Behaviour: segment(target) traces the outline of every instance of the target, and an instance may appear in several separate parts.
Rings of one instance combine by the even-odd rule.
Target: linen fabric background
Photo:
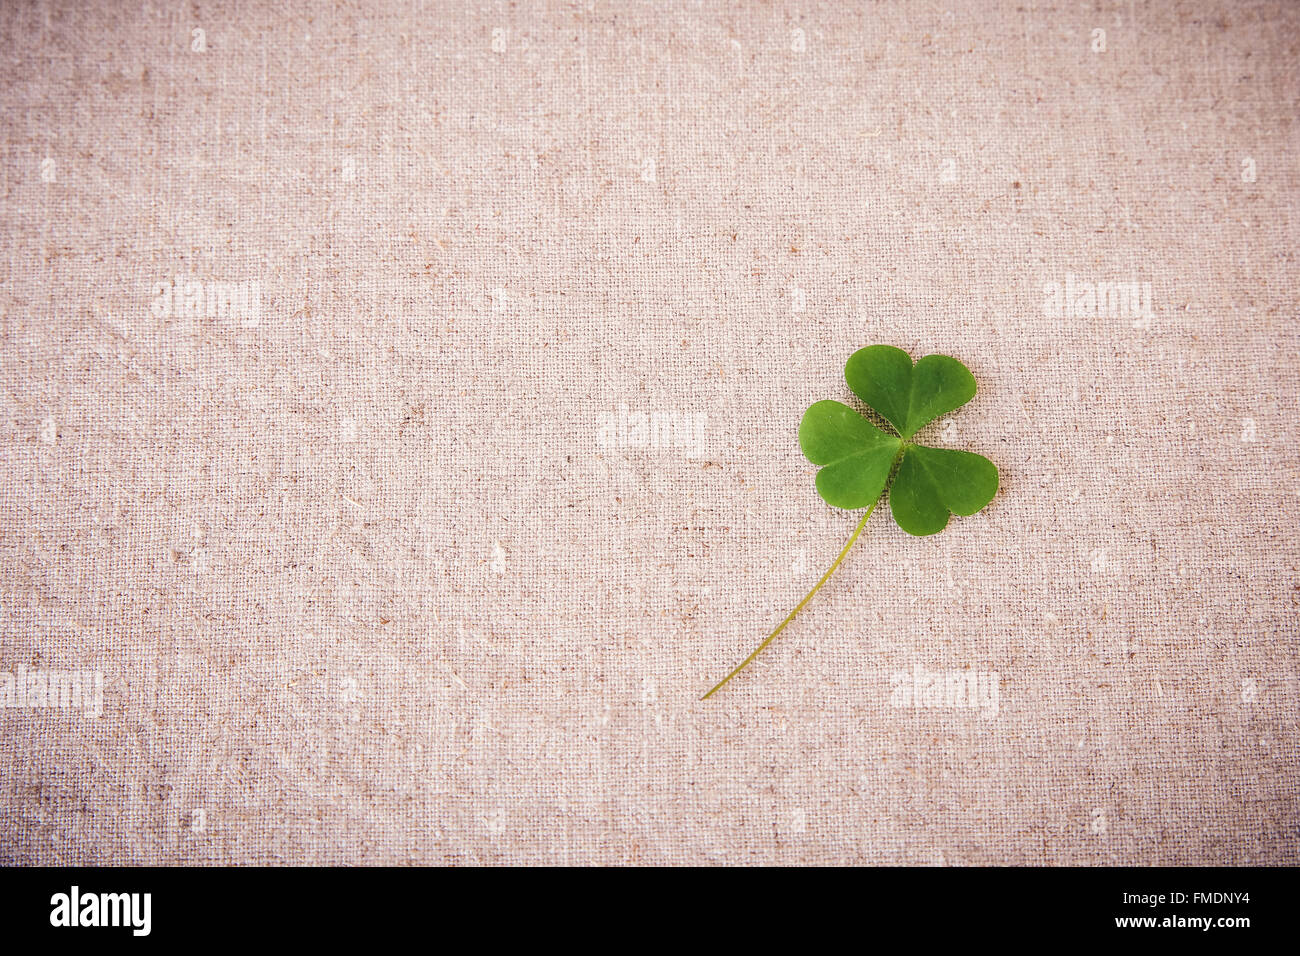
[[[0,286],[0,667],[102,672],[102,717],[32,706],[0,708],[0,859],[7,863],[922,864],[1294,864],[1300,861],[1297,622],[1297,76],[1300,6],[1292,2],[670,3],[5,3],[0,15],[4,54]],[[875,342],[958,357],[977,376],[979,394],[917,438],[986,455],[1001,468],[1001,490],[988,508],[931,538],[909,538],[880,508],[837,574],[757,662],[709,702],[698,697],[752,650],[832,562],[859,517],[822,504],[795,436],[804,409],[820,398],[851,402],[842,367],[853,350]],[[905,696],[925,676],[958,674],[997,688],[997,701]],[[1086,285],[1134,282],[1151,308],[1088,308]],[[207,308],[229,283],[251,295],[248,312]]]

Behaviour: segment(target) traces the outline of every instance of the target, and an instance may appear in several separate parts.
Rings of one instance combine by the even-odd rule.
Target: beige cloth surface
[[[0,708],[0,860],[16,863],[571,863],[1227,864],[1300,862],[1297,622],[1297,73],[1300,7],[1291,2],[681,3],[5,4],[0,268],[0,667],[97,671],[104,677],[101,717],[33,706]],[[852,401],[841,372],[851,351],[873,342],[958,356],[978,377],[978,397],[921,437],[995,460],[1003,483],[991,507],[929,539],[908,538],[881,509],[833,579],[755,665],[708,703],[697,697],[747,654],[829,566],[858,518],[823,505],[795,438],[802,411],[819,398]],[[1150,314],[1052,314],[1049,284],[1150,283]],[[996,706],[907,706],[899,691],[917,673],[970,674],[997,685]],[[156,288],[179,280],[202,314],[164,308]],[[248,313],[223,315],[218,301],[243,282]],[[656,414],[671,427],[640,436],[635,415]]]

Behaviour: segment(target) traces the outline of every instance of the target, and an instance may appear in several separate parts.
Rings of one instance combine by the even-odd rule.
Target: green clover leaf
[[[957,360],[941,355],[926,356],[914,364],[906,351],[890,346],[871,346],[857,351],[849,358],[845,368],[846,381],[855,394],[894,426],[903,440],[908,441],[921,428],[936,418],[969,402],[977,392],[974,376]]]
[[[799,428],[799,441],[805,455],[814,463],[823,466],[816,476],[816,488],[827,504],[844,509],[857,509],[866,507],[879,498],[885,487],[895,460],[903,444],[899,439],[882,431],[853,409],[838,401],[819,401],[808,409]]]
[[[848,509],[862,509],[878,499],[889,478],[889,467],[880,475],[880,457],[891,447],[890,466],[902,455],[889,492],[890,507],[898,526],[914,536],[925,536],[944,530],[952,513],[968,517],[990,503],[999,485],[996,467],[983,456],[963,451],[931,448],[910,443],[915,433],[936,418],[969,402],[977,392],[974,376],[957,360],[940,354],[923,357],[914,364],[906,352],[895,347],[880,345],[859,349],[847,361],[844,377],[854,393],[898,430],[898,439],[876,428],[851,409],[836,402],[818,402],[807,410],[799,431],[800,445],[811,462],[824,466],[817,476],[817,491],[830,506]],[[837,417],[826,406],[843,410]]]
[[[947,356],[929,355],[914,363],[904,350],[879,344],[858,350],[846,362],[845,379],[856,396],[894,427],[896,436],[878,428],[853,408],[833,400],[815,402],[806,412],[797,433],[805,457],[820,467],[816,479],[817,492],[830,506],[852,510],[868,508],[844,548],[816,585],[750,656],[703,697],[709,698],[744,668],[788,625],[842,562],[887,490],[895,523],[912,536],[929,536],[946,528],[952,514],[970,516],[990,503],[998,488],[998,469],[984,456],[959,450],[934,448],[912,443],[913,436],[933,420],[968,403],[976,393],[975,378],[961,362]]]
[[[896,522],[903,530],[915,536],[926,536],[944,530],[951,513],[966,516],[975,514],[991,501],[998,489],[998,472],[992,462],[980,455],[964,451],[908,445],[889,493],[890,507]]]

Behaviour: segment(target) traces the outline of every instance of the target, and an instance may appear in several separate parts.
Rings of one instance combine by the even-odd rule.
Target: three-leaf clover
[[[879,344],[857,350],[846,363],[845,378],[854,394],[895,428],[896,435],[878,428],[850,406],[830,400],[816,402],[806,411],[799,429],[799,442],[806,457],[820,468],[815,479],[818,494],[834,508],[867,510],[843,550],[815,586],[753,653],[703,697],[711,696],[754,659],[802,609],[842,562],[887,490],[894,521],[907,533],[922,537],[944,530],[952,514],[973,515],[990,502],[998,489],[998,469],[987,459],[975,453],[924,446],[911,441],[918,431],[933,420],[971,401],[977,386],[970,371],[954,358],[930,354],[914,363],[904,350]]]

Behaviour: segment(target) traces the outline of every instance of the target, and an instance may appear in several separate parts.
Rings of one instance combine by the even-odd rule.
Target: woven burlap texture
[[[1299,863],[1297,700],[1297,123],[1300,6],[1277,2],[693,3],[244,3],[5,4],[0,277],[0,670],[75,669],[104,675],[101,716],[29,705],[0,708],[0,860],[17,863],[1178,864]],[[795,432],[813,400],[855,401],[842,379],[846,357],[873,342],[956,356],[977,376],[979,395],[918,437],[997,462],[1002,487],[990,507],[930,538],[909,538],[882,507],[832,580],[755,664],[707,703],[697,698],[755,646],[830,565],[859,517],[821,502]],[[923,675],[975,677],[997,700],[907,698]]]

